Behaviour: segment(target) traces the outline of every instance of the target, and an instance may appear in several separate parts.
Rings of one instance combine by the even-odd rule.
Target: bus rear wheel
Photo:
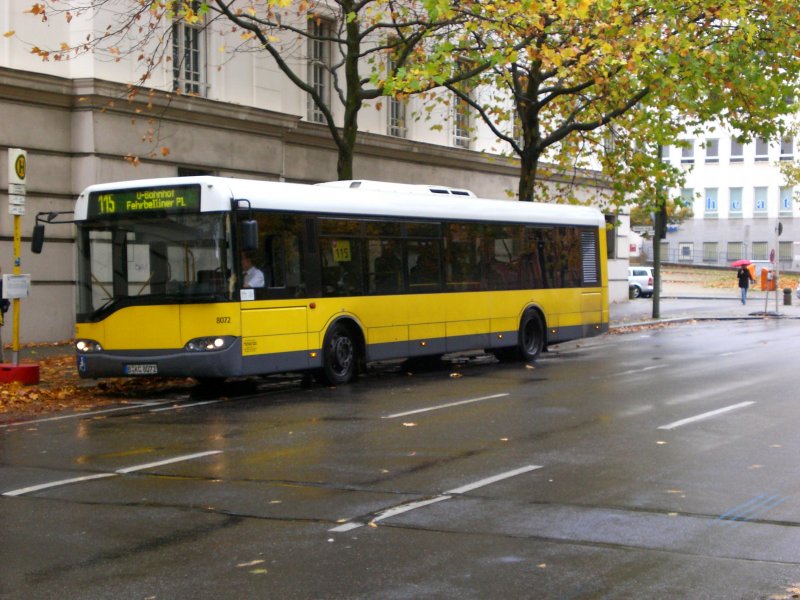
[[[541,319],[537,313],[533,311],[529,311],[524,314],[520,325],[519,334],[519,352],[522,359],[527,362],[534,362],[541,352],[544,346],[544,327]]]
[[[324,339],[322,357],[323,361],[322,378],[324,382],[333,385],[342,385],[351,381],[355,376],[357,372],[359,361],[356,337],[351,328],[344,324],[337,323],[331,326]]]

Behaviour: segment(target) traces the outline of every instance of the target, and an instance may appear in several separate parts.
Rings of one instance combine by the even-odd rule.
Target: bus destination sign
[[[194,185],[163,188],[132,189],[113,191],[94,192],[90,194],[87,213],[88,218],[108,216],[118,216],[158,212],[179,213],[200,211],[200,186]]]

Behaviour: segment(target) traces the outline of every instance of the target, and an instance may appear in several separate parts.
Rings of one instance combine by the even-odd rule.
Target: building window
[[[793,208],[794,198],[793,200],[794,191],[793,187],[780,187],[780,214],[783,216],[791,216],[793,213]]]
[[[793,252],[794,242],[790,241],[781,241],[778,245],[778,261],[781,263],[786,263],[791,265],[793,261]]]
[[[787,263],[791,265],[793,261],[794,242],[790,241],[781,241],[778,243],[777,260],[781,263]]]
[[[709,217],[713,217],[717,216],[718,210],[718,188],[707,188],[705,191],[705,216]]]
[[[403,138],[407,137],[406,117],[407,101],[398,99],[394,97],[390,97],[388,101],[388,134],[395,137]]]
[[[681,191],[681,201],[683,205],[689,207],[693,207],[694,201],[694,192],[693,188],[683,188]]]
[[[693,262],[693,243],[688,242],[684,242],[679,244],[679,261],[684,262]]]
[[[729,188],[729,217],[742,217],[742,210],[743,202],[742,204],[743,188]]]
[[[726,260],[731,261],[738,260],[744,258],[743,253],[743,242],[728,242],[727,249]]]
[[[718,246],[717,242],[703,242],[703,262],[708,263],[718,263],[717,248]]]
[[[458,97],[454,97],[453,116],[454,123],[453,138],[453,144],[458,147],[470,149],[471,127],[471,108],[468,102]]]
[[[744,158],[744,145],[739,141],[735,139],[731,139],[730,161],[733,163],[736,162],[743,162]]]
[[[407,117],[406,113],[407,105],[407,100],[404,98],[400,99],[390,95],[387,99],[388,110],[387,111],[387,131],[390,136],[403,138],[407,137]],[[387,72],[389,75],[394,74],[397,70],[397,62],[390,57],[387,62]]]
[[[670,255],[670,245],[668,241],[662,240],[660,245],[660,249],[661,253],[660,257],[662,262],[672,262]]]
[[[768,260],[768,242],[764,241],[762,242],[752,242],[752,260]]]
[[[706,158],[705,162],[708,164],[715,164],[719,162],[719,139],[706,139]]]
[[[767,197],[768,187],[756,187],[754,190],[754,217],[766,217],[768,214],[768,202]]]
[[[768,141],[764,138],[758,137],[755,141],[755,162],[764,162],[768,161],[768,152],[769,148]]]
[[[173,89],[181,93],[207,96],[206,65],[206,38],[205,23],[200,19],[194,24],[181,19],[172,24],[172,33]],[[193,11],[199,11],[199,0],[193,0],[191,7]]]
[[[684,140],[686,141],[682,144],[681,153],[681,164],[694,164],[694,139]]]
[[[325,106],[330,106],[331,90],[330,80],[331,74],[331,50],[332,22],[321,19],[314,19],[309,21],[308,40],[308,82]],[[325,123],[325,115],[309,93],[307,104],[307,117],[309,121],[317,123]]]
[[[794,139],[790,137],[786,137],[781,139],[781,145],[780,160],[793,160],[794,156],[793,148],[794,148]]]

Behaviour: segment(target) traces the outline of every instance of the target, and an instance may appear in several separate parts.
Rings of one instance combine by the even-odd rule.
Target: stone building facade
[[[27,203],[22,222],[21,272],[32,274],[32,296],[21,301],[21,342],[59,341],[72,338],[74,323],[74,234],[72,225],[48,226],[44,253],[30,254],[29,241],[37,212],[70,211],[80,190],[93,183],[198,173],[267,180],[312,183],[336,179],[336,150],[327,128],[307,112],[307,99],[263,55],[244,54],[217,70],[209,48],[218,43],[223,32],[210,30],[200,49],[204,58],[200,94],[166,94],[173,84],[184,85],[191,74],[171,72],[166,68],[151,81],[159,93],[129,87],[135,70],[130,64],[110,62],[97,55],[57,64],[32,57],[22,41],[74,35],[80,24],[53,23],[49,31],[22,13],[26,3],[13,0],[0,12],[0,31],[16,30],[17,35],[0,40],[0,165],[6,165],[9,147],[26,149],[28,160]],[[492,147],[486,132],[477,126],[466,144],[450,114],[434,114],[444,125],[438,128],[409,119],[399,131],[396,111],[376,105],[365,108],[357,144],[354,171],[358,178],[408,183],[425,183],[467,188],[482,197],[503,198],[517,188],[518,164],[514,159],[480,150]],[[627,298],[627,220],[616,232],[609,267],[613,299]],[[9,274],[13,267],[13,224],[6,208],[0,209],[0,270]],[[588,199],[607,186],[596,172],[568,173],[561,180],[577,186]],[[7,170],[0,167],[0,202],[4,207],[9,184]],[[10,327],[5,327],[3,341],[10,340]],[[102,23],[82,23],[83,27],[100,27]]]

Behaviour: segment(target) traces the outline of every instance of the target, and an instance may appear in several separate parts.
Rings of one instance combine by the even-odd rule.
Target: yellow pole
[[[19,353],[20,305],[20,298],[13,298],[13,323],[12,356],[12,365],[18,365]],[[21,220],[20,215],[14,215],[14,261],[13,272],[16,276],[21,274]]]

